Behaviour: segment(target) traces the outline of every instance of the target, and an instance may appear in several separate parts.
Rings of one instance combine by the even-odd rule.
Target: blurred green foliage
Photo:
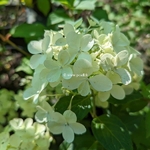
[[[10,17],[15,22],[6,30],[8,20],[1,20],[0,27],[0,34],[7,33],[5,34],[10,34],[13,39],[20,38],[26,42],[24,46],[17,44],[27,51],[26,45],[29,41],[42,38],[44,30],[51,29],[57,30],[57,29],[62,27],[63,24],[67,22],[72,23],[76,20],[80,25],[80,18],[82,18],[84,22],[83,26],[87,26],[88,22],[88,18],[93,18],[96,20],[104,20],[114,22],[120,26],[123,32],[127,35],[131,42],[131,44],[141,52],[144,59],[146,75],[150,75],[150,60],[150,2],[147,0],[127,0],[123,1],[117,0],[81,0],[83,1],[77,0],[21,0],[15,7],[25,10],[24,14],[28,9],[33,11],[36,15],[36,20],[29,24],[25,18],[23,21],[25,23],[17,23],[18,15]],[[150,150],[150,110],[149,106],[150,102],[150,85],[147,85],[150,81],[147,80],[142,82],[140,91],[134,93],[121,101],[116,100],[112,98],[109,99],[110,105],[110,110],[103,110],[99,109],[102,113],[110,111],[119,118],[114,117],[112,122],[117,121],[122,126],[121,120],[125,125],[124,130],[128,129],[132,139],[133,150]],[[0,119],[1,117],[0,126],[1,132],[4,128],[13,117],[18,117],[17,110],[20,114],[18,115],[25,117],[32,117],[35,111],[35,106],[23,101],[21,97],[21,90],[16,94],[5,89],[0,89]],[[107,144],[101,139],[105,138],[108,139],[105,134],[102,138],[102,132],[98,135],[94,127],[94,120],[92,123],[92,127],[97,139],[94,139],[94,135],[91,134],[90,127],[85,135],[77,136],[74,143],[75,150],[80,148],[82,150],[104,150],[103,145]],[[23,85],[28,85],[29,82],[27,78],[31,75],[32,77],[32,71],[29,67],[25,67],[28,62],[26,58],[23,56],[22,63],[16,68],[16,73],[21,71],[26,73],[26,78],[22,78]],[[69,107],[69,102],[61,100],[55,107],[62,111],[61,106]],[[2,10],[5,6],[9,11],[9,6],[5,5],[10,2],[7,0],[0,0],[0,9]],[[76,109],[76,104],[74,104],[79,117],[82,120],[90,110],[88,108],[84,110],[84,116],[80,116],[80,110]],[[1,41],[0,46],[0,54],[2,55],[4,51],[6,51],[5,43]],[[117,128],[110,126],[109,129],[104,130],[109,137],[110,131],[116,132]],[[64,142],[60,146],[60,150],[65,150],[71,146]],[[84,103],[84,98],[82,101],[78,102],[81,98],[80,96],[77,100],[78,104]],[[106,121],[110,125],[105,116],[102,116],[102,120]],[[96,118],[95,121],[101,124],[100,118]],[[88,124],[90,126],[88,121],[89,120],[85,120],[84,124]],[[4,14],[0,11],[0,15],[1,19]],[[28,111],[29,104],[32,110]],[[105,150],[111,150],[109,147]],[[132,149],[130,145],[128,150]],[[10,101],[5,105],[6,101]],[[118,149],[112,148],[115,150],[120,150]],[[85,102],[88,103],[89,99]]]

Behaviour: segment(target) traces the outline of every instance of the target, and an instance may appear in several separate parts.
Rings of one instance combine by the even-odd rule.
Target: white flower
[[[49,82],[55,82],[59,81],[61,76],[65,79],[68,79],[72,77],[70,76],[66,76],[65,74],[73,75],[72,74],[72,70],[70,66],[69,67],[70,62],[70,58],[68,52],[64,50],[62,51],[60,51],[58,55],[58,59],[57,61],[52,59],[47,59],[44,63],[45,67],[50,70],[48,74],[48,77],[47,78]]]
[[[66,41],[69,47],[68,46],[68,51],[71,56],[72,56],[72,61],[77,55],[78,57],[78,59],[82,59],[83,58],[89,60],[91,63],[91,57],[89,53],[88,52],[93,46],[94,45],[94,41],[91,36],[90,34],[85,34],[85,35],[74,33],[76,32],[69,32],[66,37]]]
[[[143,62],[141,58],[136,56],[137,55],[131,54],[129,58],[129,61],[127,65],[130,71],[135,73],[139,76],[142,76],[143,74]]]
[[[113,31],[112,38],[112,42],[114,49],[114,51],[118,53],[119,52],[125,49],[126,46],[129,46],[130,42],[126,36],[122,33],[121,33],[118,25],[117,24],[114,33]]]
[[[35,54],[30,58],[30,65],[32,69],[34,69],[38,67],[40,65],[38,64],[43,64],[44,60],[46,59],[46,55],[45,54],[47,50],[48,52],[50,41],[50,36],[45,36],[44,39],[43,39],[39,41],[31,41],[28,45],[28,49],[31,54]]]
[[[73,67],[74,72],[75,76],[74,76],[70,79],[66,80],[62,80],[62,86],[70,90],[77,89],[78,89],[78,92],[83,96],[85,96],[92,92],[91,91],[90,88],[91,90],[90,84],[95,90],[100,91],[108,91],[112,88],[112,84],[109,78],[108,78],[104,75],[101,73],[100,73],[97,75],[93,76],[89,78],[90,75],[95,71],[97,71],[97,68],[91,64],[88,60],[84,59],[81,59],[77,60]]]
[[[73,142],[74,138],[74,133],[77,134],[84,134],[82,133],[86,132],[86,128],[81,124],[77,122],[75,121],[77,121],[77,117],[76,117],[75,113],[70,110],[66,110],[63,114],[63,115],[57,112],[54,112],[54,113],[50,115],[48,123],[49,130],[54,134],[60,134],[62,133],[63,138],[69,143]]]
[[[53,108],[47,103],[49,102],[43,101],[40,103],[41,104],[37,106],[37,113],[36,111],[35,117],[36,121],[40,123],[47,122],[47,117],[48,113],[51,114],[54,112]]]

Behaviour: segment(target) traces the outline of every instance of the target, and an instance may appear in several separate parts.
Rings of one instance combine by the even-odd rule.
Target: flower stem
[[[95,94],[92,92],[93,93],[91,99],[92,97],[91,102],[92,106],[93,110],[92,108],[92,113],[91,114],[93,118],[97,117],[96,109],[95,100]]]

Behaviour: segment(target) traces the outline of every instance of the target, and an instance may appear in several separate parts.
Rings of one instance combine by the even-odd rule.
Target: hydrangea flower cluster
[[[65,141],[69,143],[73,142],[74,138],[74,133],[77,134],[82,134],[86,132],[86,128],[81,124],[77,122],[77,118],[75,113],[70,110],[66,110],[63,114],[63,115],[57,112],[55,112],[53,108],[45,101],[43,101],[41,105],[36,107],[38,110],[35,116],[36,120],[41,123],[46,122],[49,129],[51,133],[56,134],[61,134],[62,132],[62,135]]]
[[[31,118],[27,118],[24,122],[23,120],[19,118],[16,118],[12,120],[11,119],[10,124],[15,133],[11,135],[10,136],[8,132],[2,132],[0,135],[0,149],[3,150],[14,150],[18,149],[23,150],[27,149],[30,150],[36,149],[37,150],[48,150],[50,145],[50,143],[52,140],[52,138],[44,125],[38,124],[37,122],[33,123],[33,121]]]
[[[122,33],[117,25],[105,21],[97,22],[90,20],[89,21],[90,26],[86,29],[79,28],[82,22],[78,22],[73,25],[68,23],[64,25],[63,29],[57,32],[50,30],[51,31],[46,30],[44,34],[44,38],[38,41],[31,41],[28,45],[28,49],[31,54],[33,54],[30,60],[30,65],[34,72],[31,87],[26,90],[23,95],[25,100],[32,98],[34,103],[38,103],[40,95],[49,84],[52,89],[60,86],[67,91],[74,95],[77,94],[84,96],[94,95],[94,100],[96,105],[100,105],[107,108],[107,101],[111,96],[119,100],[124,99],[126,95],[131,94],[135,90],[139,89],[139,81],[141,80],[143,73],[143,63],[138,52],[130,46],[130,43],[127,37]],[[37,108],[38,110],[35,116],[37,122],[41,123],[45,122],[48,127],[50,132],[54,134],[62,134],[63,138],[69,143],[74,141],[74,134],[81,134],[85,132],[86,128],[82,124],[78,123],[76,115],[71,109],[71,99],[68,109],[62,114],[55,112],[53,108],[44,100]]]
[[[37,102],[39,96],[42,91],[49,83],[52,88],[60,84],[66,89],[71,91],[76,89],[80,95],[85,96],[89,95],[93,92],[97,94],[99,100],[104,102],[109,99],[110,95],[119,100],[124,99],[126,94],[130,94],[135,89],[136,91],[139,87],[139,82],[143,74],[143,63],[138,52],[130,46],[130,43],[128,39],[124,34],[120,32],[118,25],[115,25],[109,22],[102,21],[100,22],[89,21],[90,25],[88,29],[84,30],[77,28],[77,24],[73,25],[69,24],[65,24],[62,30],[57,32],[52,30],[48,31],[46,29],[43,40],[37,41],[31,41],[28,46],[28,50],[33,55],[30,60],[30,65],[33,70],[34,68],[34,74],[31,87],[24,92],[24,98],[27,99],[33,97],[34,102]]]

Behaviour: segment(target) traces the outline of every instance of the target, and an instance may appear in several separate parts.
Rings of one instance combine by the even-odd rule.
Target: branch
[[[27,56],[30,56],[30,54],[18,47],[16,44],[9,40],[7,36],[2,36],[4,35],[0,34],[0,39],[4,42],[8,43],[10,45],[23,54]]]

